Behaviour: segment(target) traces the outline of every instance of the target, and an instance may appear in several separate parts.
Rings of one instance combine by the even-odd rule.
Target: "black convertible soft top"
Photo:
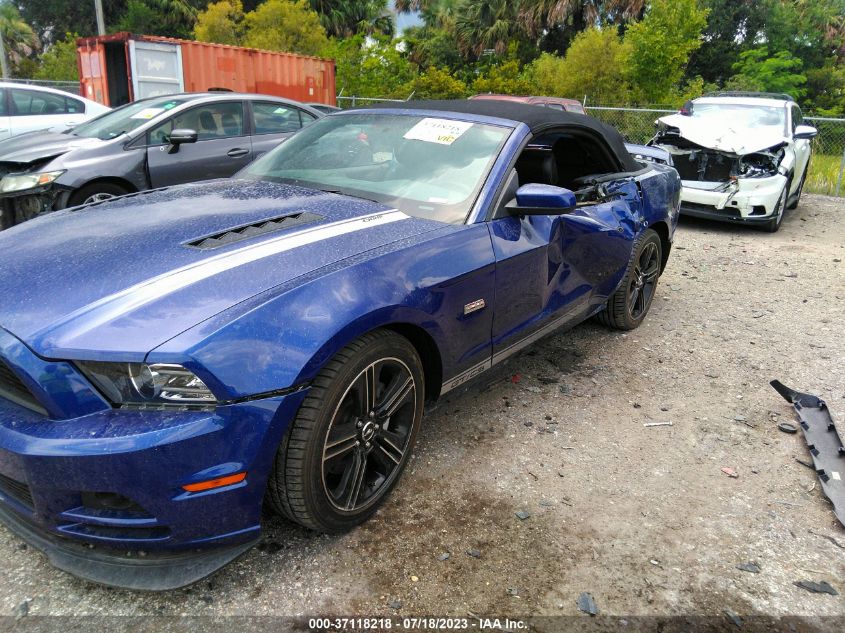
[[[382,108],[420,110],[430,110],[495,117],[525,123],[535,136],[555,128],[568,128],[582,131],[603,142],[609,152],[618,163],[621,172],[634,172],[642,169],[642,165],[636,162],[626,148],[624,138],[616,129],[588,115],[552,109],[540,106],[502,100],[477,100],[429,100],[383,103],[363,108]]]

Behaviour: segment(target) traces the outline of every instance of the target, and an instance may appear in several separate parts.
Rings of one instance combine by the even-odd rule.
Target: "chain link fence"
[[[392,102],[401,103],[405,101],[401,99],[393,99],[369,97],[345,96],[339,95],[336,97],[338,107],[344,108],[352,108],[376,103],[387,102]]]
[[[70,93],[78,95],[82,95],[79,81],[58,81],[46,80],[24,79],[4,79],[3,81],[57,89]]]
[[[805,117],[805,122],[817,128],[819,134],[812,142],[812,155],[805,190],[809,192],[827,195],[845,196],[843,185],[843,168],[845,168],[845,119],[818,117]],[[677,110],[646,108],[637,109],[616,107],[586,106],[587,113],[617,128],[629,142],[644,144],[654,135],[656,119],[677,112]]]

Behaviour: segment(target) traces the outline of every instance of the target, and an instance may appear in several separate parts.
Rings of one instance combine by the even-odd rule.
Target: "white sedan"
[[[682,179],[681,214],[757,225],[769,231],[778,231],[785,211],[797,207],[806,176],[811,152],[810,141],[817,133],[816,129],[804,124],[800,108],[788,95],[726,92],[706,96],[687,103],[681,113],[659,118],[657,134],[649,144],[669,152]]]
[[[63,131],[82,122],[100,115],[110,110],[107,106],[60,90],[10,82],[0,82],[0,140],[35,130],[50,130],[56,132]]]

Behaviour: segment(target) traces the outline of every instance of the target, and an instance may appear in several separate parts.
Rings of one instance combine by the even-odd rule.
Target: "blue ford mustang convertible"
[[[584,115],[493,101],[419,102],[333,114],[312,124],[232,178],[150,191],[41,216],[0,235],[0,519],[62,569],[99,583],[139,589],[166,589],[187,585],[218,569],[257,542],[263,504],[311,529],[328,532],[348,530],[373,514],[400,478],[420,426],[424,406],[545,335],[593,316],[612,328],[635,329],[646,316],[670,251],[678,210],[680,182],[675,169],[657,162],[636,162],[617,132]]]

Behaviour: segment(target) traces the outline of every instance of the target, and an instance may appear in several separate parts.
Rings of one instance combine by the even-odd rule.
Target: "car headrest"
[[[556,159],[552,151],[545,148],[526,148],[522,153],[517,161],[515,167],[519,176],[519,180],[522,184],[535,183],[553,185],[557,185],[559,180],[559,173]]]

